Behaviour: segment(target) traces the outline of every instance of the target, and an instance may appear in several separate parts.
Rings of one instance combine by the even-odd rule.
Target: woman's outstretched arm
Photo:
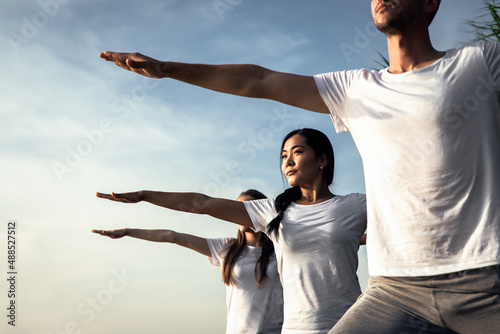
[[[178,211],[200,214],[206,214],[216,218],[237,224],[249,227],[254,227],[254,226],[245,208],[243,202],[232,200],[211,197],[200,193],[179,193],[151,191],[136,191],[138,192],[120,193],[113,193],[109,194],[97,193],[97,197],[125,203],[137,203],[143,201],[166,208]]]
[[[199,253],[208,256],[212,256],[208,245],[207,240],[208,239],[188,234],[180,233],[170,230],[154,230],[138,229],[124,228],[126,229],[108,230],[99,230],[93,229],[92,232],[115,239],[121,238],[126,236],[149,241],[158,242],[164,242],[176,244],[193,250]]]

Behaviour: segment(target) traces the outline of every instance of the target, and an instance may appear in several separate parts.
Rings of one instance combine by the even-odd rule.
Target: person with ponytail
[[[284,139],[281,146],[281,169],[291,188],[287,189],[275,199],[264,199],[256,201],[244,202],[246,208],[257,231],[266,231],[273,242],[278,260],[278,268],[283,286],[285,302],[285,316],[282,333],[327,333],[357,299],[362,294],[356,273],[358,264],[358,251],[360,244],[365,243],[365,231],[367,226],[366,199],[364,194],[334,195],[328,187],[333,183],[335,164],[333,149],[328,137],[318,130],[305,128],[290,132]]]
[[[137,203],[143,201],[169,209],[207,215],[251,228],[258,232],[265,232],[274,244],[278,270],[283,288],[284,308],[282,334],[326,334],[336,323],[361,294],[357,273],[358,259],[357,254],[367,226],[366,201],[364,194],[334,195],[329,188],[333,180],[335,163],[333,149],[328,137],[318,130],[305,128],[293,131],[284,138],[280,151],[282,172],[291,187],[274,199],[260,199],[241,202],[212,197],[197,193],[183,193],[144,191],[116,194],[97,193],[98,197],[125,203]]]
[[[248,227],[240,225],[236,238],[204,238],[193,235],[180,233],[170,230],[119,229],[115,230],[92,230],[92,232],[115,239],[126,236],[151,241],[173,243],[191,249],[208,257],[211,265],[220,266],[222,270],[222,280],[226,287],[227,322],[226,327],[226,334],[251,333],[281,333],[283,318],[283,293],[277,270],[277,264],[273,244],[264,232],[256,232]],[[260,192],[252,188],[240,194],[236,201],[244,201],[262,199],[267,197]]]

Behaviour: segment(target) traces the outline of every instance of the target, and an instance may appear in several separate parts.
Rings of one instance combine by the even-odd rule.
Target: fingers
[[[110,194],[101,193],[97,192],[96,195],[97,197],[106,199],[116,201],[123,201],[127,200],[122,196],[122,194],[115,193],[113,192]]]
[[[99,54],[100,57],[104,59],[112,61],[115,60],[124,60],[122,56],[123,55],[127,56],[130,53],[122,53],[109,51],[105,51],[105,52]]]
[[[91,232],[98,234],[104,235],[108,235],[114,231],[110,231],[102,230],[92,229]]]
[[[124,235],[120,235],[120,233],[118,233],[122,231],[116,231],[112,230],[108,231],[104,230],[100,230],[92,229],[94,230],[90,230],[94,233],[109,237],[115,239],[115,238],[119,238],[123,236]]]
[[[127,65],[128,61],[132,61],[134,64],[137,63],[141,63],[150,59],[149,57],[146,57],[138,53],[130,53],[116,52],[106,51],[104,52],[99,54],[99,57],[104,59],[108,61],[112,61],[123,66]]]
[[[136,193],[126,193],[122,194],[120,193],[116,193],[106,194],[97,192],[96,195],[97,197],[110,200],[117,202],[128,203],[137,203],[139,200],[136,195]]]
[[[97,192],[96,195],[97,197],[111,200],[116,200],[114,199],[112,194],[106,194]]]
[[[101,53],[100,52],[99,57],[107,61],[109,61],[113,62],[118,66],[122,68],[127,70],[132,71],[132,69],[127,62],[127,59],[129,59],[130,55],[129,53],[120,53],[108,51],[103,52],[105,53]]]
[[[107,232],[106,234],[107,231],[101,230],[92,229],[91,232],[94,233],[99,234],[104,236],[108,236]]]
[[[113,62],[120,61],[125,62],[126,56],[124,60],[122,56],[125,53],[120,53],[108,51],[106,51],[104,52],[99,54],[99,57],[104,59],[108,61],[115,61]],[[127,55],[126,52],[125,55]]]
[[[118,66],[126,70],[148,77],[159,78],[164,76],[161,71],[160,62],[154,59],[136,52],[134,53],[125,53],[106,51],[99,54],[99,58],[100,57],[108,61],[114,62]]]
[[[116,193],[112,192],[111,195],[111,200],[112,200],[124,203],[133,203],[136,201],[132,201],[128,198],[128,194],[124,194]]]

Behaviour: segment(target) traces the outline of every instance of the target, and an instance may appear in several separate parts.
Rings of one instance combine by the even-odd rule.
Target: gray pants
[[[329,333],[334,334],[365,334],[378,333],[382,334],[445,333],[496,334],[500,333],[500,265],[429,277],[371,277],[366,291],[348,311]]]

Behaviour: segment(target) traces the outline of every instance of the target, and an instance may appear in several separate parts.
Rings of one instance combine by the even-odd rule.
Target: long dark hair
[[[292,136],[299,135],[304,138],[308,146],[310,146],[318,158],[325,153],[328,163],[323,169],[323,177],[329,186],[333,181],[335,164],[333,148],[330,141],[326,135],[320,131],[308,128],[304,128],[295,130],[286,135],[282,142],[280,152],[282,152],[285,144]],[[299,186],[295,186],[287,189],[275,198],[275,207],[278,214],[269,224],[267,232],[269,234],[274,233],[276,239],[279,235],[279,227],[285,211],[292,202],[300,199],[302,196],[301,190]]]
[[[246,246],[246,238],[244,233],[239,229],[236,241],[230,246],[224,259],[222,267],[222,280],[227,285],[233,284],[233,267]],[[274,254],[274,247],[272,241],[262,232],[258,232],[257,235],[258,241],[262,248],[262,252],[256,264],[254,273],[258,288],[260,288],[264,280],[267,276],[266,273],[270,256]],[[255,189],[251,189],[241,193],[239,197],[246,197],[252,200],[263,199],[268,198],[263,194]]]

